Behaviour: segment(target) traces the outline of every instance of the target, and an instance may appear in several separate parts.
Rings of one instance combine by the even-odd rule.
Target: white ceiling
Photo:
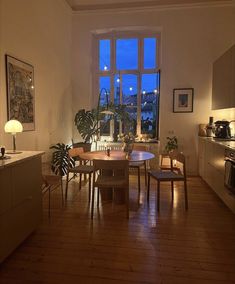
[[[67,2],[71,7],[74,11],[96,10],[106,9],[125,8],[137,8],[154,6],[173,5],[191,4],[202,3],[202,4],[209,3],[218,3],[231,2],[234,0],[223,1],[225,0],[66,0]]]

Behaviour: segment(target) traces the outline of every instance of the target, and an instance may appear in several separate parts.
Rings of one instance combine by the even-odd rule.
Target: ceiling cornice
[[[148,0],[150,1],[132,2],[128,2],[122,3],[124,2],[105,4],[100,4],[78,5],[72,5],[72,9],[75,13],[102,11],[107,11],[107,10],[111,11],[120,10],[118,11],[125,10],[134,10],[157,9],[168,9],[196,7],[215,6],[221,6],[234,5],[234,0],[226,0],[222,1],[220,0],[206,1],[200,0],[196,1],[196,2],[192,0],[191,3],[185,3],[185,0],[181,0],[177,1],[177,5],[175,0],[171,0],[167,1],[168,4],[166,5],[164,0],[157,1],[157,2],[153,0]]]

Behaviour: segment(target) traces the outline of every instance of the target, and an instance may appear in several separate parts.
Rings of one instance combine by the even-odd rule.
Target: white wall
[[[79,109],[83,107],[90,108],[92,100],[92,94],[91,90],[92,80],[91,64],[92,62],[92,32],[96,30],[111,28],[119,28],[128,27],[132,28],[138,26],[154,28],[161,31],[161,97],[160,104],[161,108],[160,117],[160,139],[163,145],[166,137],[172,130],[179,140],[180,147],[188,157],[189,172],[194,174],[197,173],[197,135],[199,123],[207,123],[210,115],[218,119],[235,117],[234,109],[226,110],[224,112],[218,111],[211,111],[211,99],[212,65],[213,61],[218,57],[235,42],[235,8],[234,7],[194,7],[182,9],[169,9],[137,11],[105,12],[75,13],[73,17],[73,46],[72,50],[73,62],[72,70],[73,88],[73,99],[74,113]],[[194,112],[185,114],[172,113],[173,88],[193,87],[195,92],[194,97]],[[76,129],[74,129],[74,136],[78,135]]]
[[[3,130],[7,117],[6,95],[5,62],[4,57],[6,53],[34,65],[35,93],[35,131],[24,132],[17,137],[17,145],[18,149],[29,150],[41,150],[48,151],[50,145],[59,142],[69,143],[72,135],[73,116],[72,118],[71,75],[71,10],[64,0],[42,0],[38,1],[26,0],[1,0],[0,13],[0,102],[0,144],[5,145],[8,149],[12,147],[11,135],[5,134]]]

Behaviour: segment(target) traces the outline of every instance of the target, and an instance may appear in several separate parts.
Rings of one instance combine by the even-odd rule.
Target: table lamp
[[[21,123],[17,120],[13,119],[11,120],[9,120],[5,125],[4,129],[6,133],[11,133],[13,137],[13,152],[7,152],[10,154],[17,154],[22,152],[16,151],[16,133],[22,132],[23,131],[23,127]]]

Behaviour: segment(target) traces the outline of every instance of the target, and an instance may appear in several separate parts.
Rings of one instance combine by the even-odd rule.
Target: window
[[[104,106],[111,102],[116,105],[121,104],[126,105],[126,109],[133,120],[131,131],[135,134],[142,135],[146,135],[153,138],[158,138],[159,105],[160,85],[159,50],[159,34],[145,34],[141,33],[133,35],[123,33],[118,34],[110,33],[100,35],[95,37],[95,57],[94,92],[97,97],[100,93],[100,105]],[[125,132],[125,123],[115,123],[111,121],[110,126],[105,128],[101,135],[111,135],[115,132]]]

